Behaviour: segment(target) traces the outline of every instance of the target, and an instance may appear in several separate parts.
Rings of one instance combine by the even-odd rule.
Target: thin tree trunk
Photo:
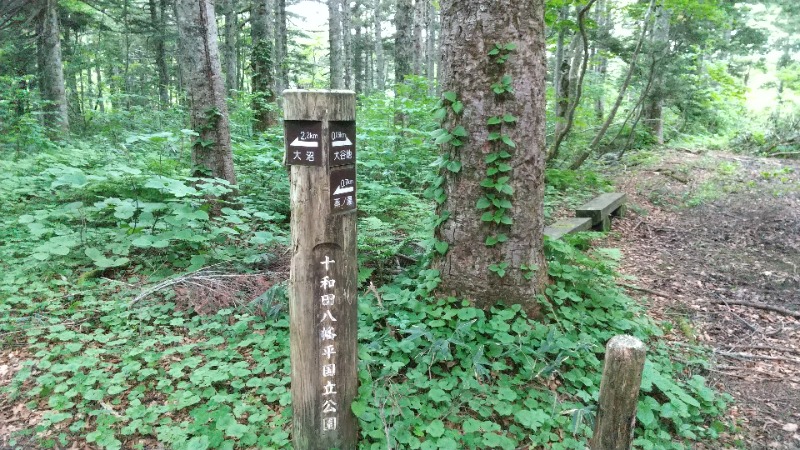
[[[103,89],[103,81],[102,74],[99,63],[99,57],[97,62],[96,60],[96,66],[95,68],[97,80],[97,99],[96,108],[98,108],[100,112],[105,112],[105,101],[103,97],[104,94]]]
[[[647,127],[658,144],[664,144],[663,115],[663,108],[665,92],[664,79],[660,71],[653,70],[656,74],[652,89],[643,108],[645,118],[644,122]],[[663,60],[669,51],[669,41],[670,11],[661,6],[657,8],[655,23],[652,35],[653,59]]]
[[[579,39],[584,43],[578,47],[582,48],[584,54],[578,78],[575,82],[576,84],[574,94],[566,114],[566,121],[565,125],[562,129],[558,129],[552,146],[548,152],[547,157],[547,162],[555,159],[558,155],[561,144],[570,131],[574,122],[574,114],[581,100],[583,83],[588,63],[588,53],[587,36],[584,21],[585,15],[595,2],[595,0],[591,0],[578,12],[579,35],[574,38]],[[568,87],[563,90],[569,92]]]
[[[356,0],[352,12],[356,20],[355,33],[353,41],[353,77],[354,89],[356,93],[360,93],[364,92],[364,82],[365,78],[364,69],[364,37],[362,28],[361,7],[362,5],[360,0]]]
[[[149,6],[152,25],[154,28],[154,36],[155,56],[159,79],[158,85],[159,97],[161,106],[165,107],[169,105],[168,83],[169,85],[168,71],[166,63],[165,44],[165,37],[164,35],[166,26],[164,22],[164,16],[165,0],[160,0],[161,11],[159,12],[156,4],[156,0],[149,0]]]
[[[655,0],[650,0],[650,2],[642,23],[640,36],[630,62],[627,74],[618,94],[616,101],[597,134],[589,145],[588,149],[579,155],[577,159],[570,165],[570,169],[577,170],[598,146],[613,121],[618,110],[623,100],[630,83],[643,42],[646,35],[651,14],[654,6]]]
[[[554,115],[559,118],[559,105],[562,95],[562,80],[566,75],[562,69],[562,65],[564,60],[564,50],[567,28],[563,23],[568,17],[569,7],[565,5],[559,9],[559,30],[557,35],[556,48],[553,67],[553,78],[554,96],[555,100],[554,105]]]
[[[342,21],[342,41],[343,47],[344,89],[352,89],[353,85],[353,76],[352,72],[353,60],[353,40],[351,31],[352,29],[352,12],[350,4],[350,0],[342,0],[342,13],[341,17]]]
[[[69,117],[62,61],[59,21],[57,9],[57,0],[44,0],[44,7],[39,15],[37,34],[37,50],[39,69],[41,76],[41,88],[42,98],[50,103],[45,107],[44,125],[65,132],[69,132]]]
[[[237,0],[225,0],[224,5],[225,24],[224,28],[225,42],[224,48],[225,64],[225,77],[226,85],[228,90],[239,90],[238,81],[237,40],[238,31],[237,8]]]
[[[395,26],[396,30],[395,39],[395,83],[402,83],[405,75],[411,74],[412,69],[412,57],[411,53],[413,49],[412,22],[412,11],[413,9],[412,0],[396,0],[396,5]]]
[[[252,51],[251,57],[252,73],[252,108],[254,112],[254,131],[262,132],[277,124],[277,116],[274,110],[274,104],[276,97],[273,89],[275,84],[273,73],[273,39],[274,33],[272,28],[273,20],[270,0],[254,0],[251,11],[251,29]]]
[[[428,83],[428,91],[429,95],[433,95],[435,90],[436,74],[436,39],[437,35],[436,24],[436,8],[432,1],[427,0],[426,23],[426,49],[425,54],[426,58],[425,67],[425,72]]]
[[[329,22],[329,50],[330,72],[330,88],[335,90],[345,88],[343,68],[344,64],[342,38],[342,23],[340,6],[343,0],[328,0]]]
[[[421,75],[424,55],[423,48],[423,30],[425,6],[426,0],[415,0],[413,15],[413,47],[414,51],[413,58],[413,75]]]
[[[213,5],[210,0],[176,0],[179,38],[183,45],[184,52],[181,56],[186,76],[192,123],[192,127],[198,134],[192,148],[192,163],[195,168],[195,176],[211,176],[224,179],[233,184],[237,184],[233,164],[228,114],[218,48],[216,23]]]
[[[277,0],[276,8],[275,47],[276,92],[280,93],[289,87],[288,74],[287,60],[288,50],[287,20],[286,9],[286,0]]]
[[[278,72],[274,75],[278,83],[278,93],[282,92],[289,87],[289,69],[286,64],[286,58],[289,54],[289,36],[286,30],[286,0],[278,0],[278,6],[277,10],[278,14],[277,26],[275,32],[277,36],[275,40],[275,46],[277,50],[275,58],[275,70]]]
[[[384,59],[382,31],[381,16],[381,0],[375,0],[374,5],[373,27],[375,38],[375,75],[376,87],[378,91],[385,92],[386,88],[385,62]]]

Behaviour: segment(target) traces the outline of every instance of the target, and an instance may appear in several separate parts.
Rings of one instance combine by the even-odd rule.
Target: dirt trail
[[[713,349],[711,371],[705,375],[719,388],[732,394],[736,402],[733,414],[743,419],[748,449],[800,449],[800,304],[800,164],[796,161],[757,158],[721,153],[696,154],[685,151],[669,151],[665,160],[648,164],[651,169],[618,170],[618,187],[629,194],[633,213],[613,224],[613,232],[605,244],[622,248],[624,256],[622,272],[637,277],[631,284],[650,291],[632,290],[633,295],[647,297],[653,315],[658,319],[671,321],[676,326],[667,338],[705,344]],[[738,304],[743,302],[778,307],[789,311],[781,313]]]

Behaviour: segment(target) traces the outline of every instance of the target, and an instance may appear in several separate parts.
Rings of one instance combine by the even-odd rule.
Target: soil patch
[[[631,196],[632,214],[613,223],[613,232],[604,244],[621,248],[625,257],[621,269],[624,274],[637,277],[633,284],[645,290],[631,290],[633,295],[646,296],[653,316],[675,324],[669,338],[705,344],[713,349],[711,372],[706,375],[717,387],[732,394],[748,438],[747,449],[800,449],[800,260],[800,166],[797,162],[739,156],[722,153],[697,154],[672,151],[657,166],[646,170],[620,170],[618,185]],[[773,311],[758,308],[764,305],[778,309]]]

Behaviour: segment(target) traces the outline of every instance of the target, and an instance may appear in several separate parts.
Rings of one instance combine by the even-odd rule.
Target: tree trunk
[[[156,0],[149,0],[149,6],[152,25],[154,28],[154,37],[155,57],[159,80],[158,85],[159,97],[161,106],[165,107],[169,105],[168,83],[169,83],[168,72],[166,61],[165,46],[165,36],[164,36],[166,25],[164,21],[165,0],[160,0],[160,15],[156,4]]]
[[[436,71],[436,48],[437,50],[436,39],[437,34],[436,25],[436,18],[437,14],[435,6],[431,0],[427,1],[426,24],[426,49],[425,53],[426,57],[425,72],[428,82],[429,95],[433,95],[435,91]]]
[[[410,74],[412,69],[412,57],[411,53],[413,49],[412,22],[412,11],[413,9],[412,0],[396,0],[396,6],[395,25],[396,29],[395,40],[395,83],[402,83],[405,75]]]
[[[236,41],[238,33],[237,8],[237,0],[225,0],[224,4],[225,24],[224,32],[225,36],[224,54],[225,60],[225,77],[226,85],[228,90],[238,90],[238,73],[237,48]]]
[[[385,63],[384,59],[382,31],[381,16],[381,0],[375,0],[374,5],[373,25],[375,38],[375,75],[376,87],[378,91],[385,92],[386,86]]]
[[[441,2],[442,20],[442,90],[456,94],[465,107],[462,114],[456,114],[450,109],[444,127],[452,132],[462,125],[467,133],[459,147],[451,142],[442,146],[448,159],[462,163],[458,172],[444,170],[445,181],[443,187],[446,198],[437,209],[439,214],[447,213],[448,217],[436,232],[436,238],[449,244],[449,250],[434,262],[441,275],[440,293],[469,299],[478,307],[487,308],[500,301],[510,304],[520,304],[531,316],[539,313],[535,295],[541,293],[547,280],[543,246],[543,205],[545,149],[545,97],[546,59],[544,29],[544,0],[446,0]],[[477,208],[490,195],[509,202],[502,225],[482,220],[482,215],[504,212],[499,207]],[[495,45],[515,44],[515,50],[504,51],[509,57],[505,64],[497,64],[496,57],[487,56]],[[505,75],[511,77],[511,90],[498,95],[489,86],[502,80]],[[491,117],[515,118],[497,125],[486,125]],[[484,245],[485,240],[503,235],[506,239],[495,245]],[[481,187],[487,177],[497,186],[506,185],[503,189]],[[487,169],[499,167],[504,171],[499,175],[487,175]],[[490,139],[490,133],[497,133],[505,139]],[[487,158],[498,157],[494,163],[487,163]]]
[[[251,29],[252,51],[251,59],[252,73],[252,108],[254,112],[254,130],[261,133],[277,123],[277,115],[274,110],[275,94],[273,89],[275,82],[273,74],[273,34],[272,26],[273,22],[271,0],[254,0],[251,11]]]
[[[344,60],[342,38],[342,19],[340,7],[343,0],[328,0],[329,22],[329,45],[330,67],[330,88],[335,90],[344,88]]]
[[[645,124],[658,144],[664,144],[663,123],[663,106],[665,93],[663,70],[656,70],[652,88],[643,109]],[[668,54],[670,18],[670,11],[662,6],[658,6],[652,36],[653,58],[661,62]]]
[[[342,15],[341,13],[342,24],[343,65],[344,73],[343,75],[344,88],[349,90],[352,89],[353,76],[352,72],[353,56],[353,41],[351,32],[352,28],[352,11],[350,5],[350,0],[342,0]]]
[[[41,90],[42,98],[48,102],[45,108],[44,121],[45,126],[65,132],[69,131],[68,109],[62,60],[59,21],[57,9],[57,0],[44,0],[44,7],[39,15],[37,34],[37,48],[38,62],[41,79]]]
[[[286,10],[286,0],[277,0],[276,6],[275,49],[276,91],[279,93],[288,88],[289,84],[288,77],[288,70],[286,60],[288,53],[287,19]]]
[[[424,57],[423,44],[423,30],[425,10],[425,4],[428,0],[415,0],[413,15],[413,44],[414,48],[413,61],[413,74],[418,76],[422,74],[422,69]]]
[[[364,82],[365,78],[364,69],[364,36],[362,28],[363,20],[361,17],[361,2],[357,0],[352,10],[353,15],[356,19],[355,34],[353,38],[353,77],[354,89],[356,93],[360,93],[364,92]]]
[[[192,128],[199,134],[192,146],[192,162],[195,168],[195,176],[211,176],[224,179],[232,184],[236,183],[233,164],[228,115],[223,84],[217,39],[217,29],[213,6],[210,0],[176,0],[179,39],[182,43],[183,53],[181,57],[184,68],[191,114]]]

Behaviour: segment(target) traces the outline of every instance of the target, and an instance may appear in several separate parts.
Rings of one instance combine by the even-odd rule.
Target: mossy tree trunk
[[[228,113],[226,104],[218,46],[216,20],[212,0],[178,0],[176,5],[179,36],[182,50],[181,59],[186,80],[187,92],[190,105],[192,127],[198,134],[192,146],[192,161],[197,176],[210,176],[227,180],[232,184],[236,183],[233,165]]]
[[[466,133],[461,146],[444,145],[444,152],[449,159],[461,163],[458,172],[445,170],[444,192],[446,198],[437,211],[448,217],[436,231],[436,238],[447,243],[449,250],[434,263],[441,273],[441,293],[469,299],[477,306],[487,308],[498,302],[522,305],[532,316],[538,313],[537,294],[541,293],[546,282],[546,264],[543,251],[543,212],[545,141],[545,83],[546,71],[544,25],[544,0],[446,0],[441,3],[442,19],[442,90],[454,93],[463,104],[462,113],[450,109],[443,127],[451,131],[462,125]],[[487,156],[508,151],[503,169],[512,193],[503,197],[511,202],[506,214],[511,220],[511,224],[496,224],[481,219],[488,210],[478,208],[476,204],[493,191],[481,185],[487,178]],[[504,64],[498,64],[495,57],[487,55],[497,45],[514,47]],[[510,77],[510,90],[498,95],[491,88],[506,76]],[[491,246],[485,245],[487,236],[506,236],[506,241]],[[490,140],[490,133],[498,133],[514,143],[513,147],[497,139]],[[491,126],[490,117],[505,117],[515,120]]]

